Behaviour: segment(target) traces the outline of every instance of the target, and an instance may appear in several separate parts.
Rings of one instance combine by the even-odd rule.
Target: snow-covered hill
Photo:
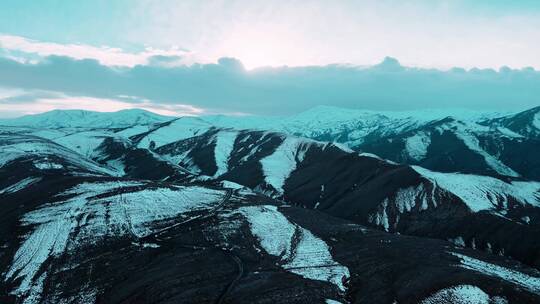
[[[506,128],[515,132],[522,135],[522,136],[540,138],[540,106],[539,106],[532,109],[518,113],[514,115],[510,115],[492,119],[484,120],[486,121],[481,122],[486,125],[500,126]]]
[[[332,215],[357,221],[362,224],[377,226],[384,230],[419,235],[429,234],[433,237],[450,239],[466,237],[469,246],[476,242],[475,246],[486,248],[488,243],[494,250],[511,252],[515,258],[533,263],[534,257],[540,254],[540,249],[535,242],[523,242],[519,248],[505,245],[513,240],[513,234],[501,233],[496,236],[484,234],[483,226],[478,226],[478,216],[495,225],[505,218],[509,222],[503,225],[522,230],[524,234],[533,236],[540,222],[522,219],[540,211],[540,183],[508,177],[500,178],[478,175],[434,172],[418,167],[410,167],[385,161],[376,157],[360,154],[337,144],[320,142],[273,132],[215,128],[200,135],[161,146],[152,151],[173,163],[210,179],[231,181],[287,203],[324,211]],[[525,222],[528,226],[522,227]]]
[[[0,120],[0,125],[26,127],[53,128],[123,128],[135,125],[150,125],[167,121],[173,118],[138,109],[131,109],[114,112],[97,112],[81,110],[56,110],[40,114],[23,116],[19,118]]]
[[[438,113],[380,113],[321,107],[287,119],[221,116],[142,119],[147,115],[110,113],[106,125],[100,112],[65,118],[61,112],[42,114],[56,119],[24,118],[37,123],[0,128],[0,269],[0,303],[131,303],[181,302],[190,299],[197,303],[266,303],[270,302],[327,303],[448,303],[474,296],[481,303],[534,303],[540,301],[540,182],[534,181],[538,148],[532,129],[536,113],[514,114],[503,119],[484,114],[447,118]],[[532,121],[525,130],[507,122],[513,119]]]
[[[519,113],[507,114],[458,110],[432,110],[397,112],[384,111],[380,112],[346,109],[324,106],[319,106],[298,115],[276,119],[258,119],[251,117],[201,117],[211,124],[221,127],[244,128],[275,131],[322,141],[337,142],[359,152],[372,153],[396,162],[424,166],[430,169],[447,172],[457,172],[478,174],[516,176],[540,180],[540,158],[536,157],[536,152],[540,151],[540,107]]]
[[[520,176],[540,181],[540,159],[535,155],[540,149],[540,139],[520,134],[502,126],[494,125],[484,125],[474,122],[461,121],[450,118],[445,118],[413,129],[387,136],[375,137],[353,148],[360,151],[366,151],[397,162],[423,166],[437,171],[481,174],[493,176],[502,175],[516,177]]]
[[[540,274],[536,270],[516,263],[509,259],[448,242],[381,232],[313,210],[285,205],[281,202],[243,189],[227,188],[200,183],[178,183],[99,176],[66,176],[60,171],[38,171],[33,183],[18,182],[18,190],[0,192],[0,241],[2,245],[0,295],[1,303],[114,303],[118,302],[155,303],[213,303],[222,301],[238,303],[286,303],[292,300],[301,303],[354,303],[398,301],[402,303],[449,303],[465,289],[466,293],[485,300],[479,303],[505,302],[532,303],[540,300]],[[10,173],[0,170],[0,188]]]

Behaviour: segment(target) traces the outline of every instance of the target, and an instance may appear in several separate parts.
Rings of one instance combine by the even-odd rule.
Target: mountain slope
[[[523,217],[540,212],[540,183],[508,179],[500,179],[484,176],[437,173],[417,167],[411,167],[389,163],[374,157],[363,156],[350,150],[331,144],[293,137],[278,133],[245,130],[213,129],[203,134],[159,147],[153,151],[170,161],[199,174],[210,176],[218,180],[228,180],[289,203],[307,208],[321,210],[332,215],[352,220],[365,225],[372,225],[388,231],[449,239],[466,238],[464,245],[484,248],[491,247],[492,251],[505,253],[539,268],[540,248],[533,238],[540,228],[537,220],[524,222]],[[485,234],[482,226],[478,225],[478,217],[496,226],[505,227],[496,235]],[[516,229],[528,236],[524,242],[515,246],[513,233]]]
[[[101,166],[95,162],[71,150],[52,141],[43,138],[30,135],[25,135],[9,132],[4,132],[0,131],[0,146],[2,150],[0,154],[0,168],[4,169],[9,166],[24,165],[26,169],[29,165],[34,170],[58,170],[66,172],[77,172],[81,174],[116,175],[116,173],[113,169]]]
[[[533,138],[527,138],[502,127],[490,127],[470,122],[457,121],[451,118],[442,120],[436,121],[416,129],[390,136],[372,139],[354,148],[355,150],[366,151],[397,162],[418,165],[434,170],[445,172],[458,172],[497,176],[501,175],[517,177],[521,176],[531,179],[540,180],[540,162],[533,152],[540,150],[540,140]]]
[[[472,286],[476,293],[488,299],[501,299],[523,303],[540,300],[540,275],[535,271],[499,257],[457,247],[448,242],[390,234],[373,230],[308,209],[284,206],[277,202],[246,191],[210,187],[102,177],[72,177],[68,181],[60,175],[51,175],[32,186],[11,194],[0,196],[6,206],[0,214],[1,239],[4,250],[0,258],[0,264],[5,271],[0,286],[0,298],[4,304],[23,300],[27,303],[54,302],[83,303],[166,303],[175,302],[198,303],[232,302],[236,303],[299,302],[325,303],[329,300],[354,303],[416,303],[461,285]],[[46,194],[35,196],[36,190]]]
[[[524,136],[536,138],[538,139],[540,136],[540,106],[529,110],[521,112],[517,114],[493,119],[481,122],[486,125],[495,125],[504,127],[515,132]]]
[[[422,161],[434,152],[457,147],[456,158],[471,155],[477,167],[468,167],[469,172],[481,171],[486,175],[436,172],[420,167],[386,161],[373,154],[356,152],[343,145],[294,136],[288,132],[218,127],[205,118],[184,117],[151,124],[128,123],[123,128],[3,127],[0,136],[0,234],[0,302],[5,303],[312,303],[451,303],[472,298],[481,303],[540,303],[540,185],[504,159],[517,159],[508,142],[517,145],[531,139],[504,127],[494,127],[467,120],[445,119],[403,120],[400,126],[394,118],[378,117],[371,121],[365,120],[359,137],[363,145],[385,139],[403,143],[394,148]],[[328,116],[326,126],[314,120],[311,125],[334,129]],[[235,123],[228,118],[220,121],[224,124]],[[523,145],[521,151],[537,148]],[[376,131],[366,132],[369,124]]]
[[[515,114],[506,115],[466,111],[443,110],[439,111],[377,112],[320,106],[295,116],[273,119],[206,117],[201,118],[216,126],[246,129],[270,130],[317,140],[341,143],[357,151],[372,153],[396,162],[423,166],[436,171],[469,173],[496,176],[519,176],[540,181],[540,164],[535,152],[540,150],[540,142],[538,136],[540,132],[540,115],[537,108]]]

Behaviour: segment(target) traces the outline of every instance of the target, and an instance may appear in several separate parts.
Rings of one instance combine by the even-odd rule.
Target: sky
[[[65,1],[51,0],[29,1],[3,0],[0,4],[0,117],[11,117],[57,109],[82,109],[108,111],[130,108],[141,108],[168,115],[245,114],[286,115],[297,113],[318,105],[326,105],[373,110],[410,110],[430,108],[467,108],[475,110],[520,110],[540,105],[540,1],[468,0],[439,1],[435,0],[319,1],[252,1],[93,0]]]

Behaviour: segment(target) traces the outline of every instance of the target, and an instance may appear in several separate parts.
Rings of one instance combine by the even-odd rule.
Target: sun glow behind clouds
[[[200,57],[212,62],[223,56],[238,58],[249,69],[262,66],[298,66],[349,63],[356,65],[370,65],[378,63],[386,56],[396,57],[407,66],[439,68],[463,67],[498,68],[505,65],[515,68],[530,66],[540,68],[540,17],[538,11],[527,13],[506,10],[495,14],[479,5],[474,10],[463,1],[332,1],[233,1],[183,2],[163,0],[158,5],[150,1],[140,1],[131,12],[133,19],[148,20],[148,25],[140,27],[141,33],[129,35],[130,41],[138,43],[143,42],[164,47],[172,43],[188,48]]]
[[[386,56],[396,57],[406,66],[437,68],[463,67],[498,68],[505,65],[515,68],[530,66],[540,70],[540,2],[535,0],[508,1],[504,0],[338,0],[334,1],[316,0],[284,0],[262,1],[240,0],[223,1],[171,0],[106,1],[106,12],[97,20],[92,5],[84,5],[77,1],[72,4],[48,5],[46,0],[39,4],[19,0],[0,11],[0,27],[5,35],[2,48],[6,48],[48,55],[55,54],[79,59],[92,58],[106,65],[130,66],[147,63],[150,55],[180,56],[189,63],[198,62],[202,63],[215,62],[222,57],[237,57],[249,69],[261,66],[305,66],[347,63],[358,65],[370,65],[378,63]],[[17,36],[35,39],[20,40]]]
[[[246,69],[251,69],[270,66],[274,67],[287,65],[292,66],[304,66],[316,64],[326,64],[318,58],[313,57],[313,50],[302,48],[310,43],[306,39],[305,32],[294,25],[286,22],[270,22],[263,20],[238,21],[231,25],[229,30],[222,33],[218,39],[214,49],[209,57],[214,61],[217,57],[224,56],[236,58],[240,60]]]
[[[265,66],[279,66],[288,61],[294,56],[293,50],[289,49],[286,43],[288,34],[276,32],[264,32],[265,34],[261,35],[263,32],[246,26],[244,29],[239,29],[229,34],[220,47],[218,52],[226,54],[231,57],[240,58],[244,66],[248,69]]]

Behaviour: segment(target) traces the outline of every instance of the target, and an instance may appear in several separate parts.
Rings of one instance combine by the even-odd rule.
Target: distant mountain
[[[143,110],[137,109],[131,109],[114,112],[97,112],[81,110],[56,110],[34,115],[29,115],[12,119],[0,120],[0,125],[27,127],[56,128],[71,128],[75,127],[88,128],[122,128],[137,125],[149,125],[164,122],[172,119],[172,117],[163,116]]]
[[[343,108],[328,106],[317,106],[299,114],[285,117],[237,116],[239,117],[218,115],[214,116],[202,116],[201,118],[215,126],[242,129],[252,129],[271,130],[320,140],[329,139],[343,143],[349,146],[353,146],[363,142],[365,138],[373,132],[377,134],[391,134],[423,125],[432,121],[441,120],[450,116],[463,121],[482,121],[507,115],[507,113],[485,112],[457,109],[441,109],[409,111],[373,111]]]
[[[421,166],[435,171],[467,173],[494,176],[509,176],[540,180],[540,161],[535,152],[540,151],[540,107],[509,115],[459,110],[435,110],[396,112],[378,112],[346,109],[324,106],[320,106],[291,117],[280,117],[225,116],[221,115],[177,118],[161,116],[140,110],[130,110],[113,113],[101,113],[81,111],[55,111],[33,116],[29,116],[2,123],[23,127],[32,127],[48,128],[44,131],[26,130],[32,134],[52,139],[87,156],[114,130],[117,136],[132,137],[139,147],[147,148],[151,145],[158,147],[165,144],[205,132],[212,127],[274,131],[321,141],[340,143],[358,152],[371,153],[395,162]],[[74,133],[66,129],[74,127],[86,128],[85,133]]]
[[[440,119],[416,128],[395,133],[396,134],[378,136],[372,135],[362,143],[352,148],[356,150],[369,152],[397,162],[418,165],[434,170],[445,172],[457,172],[479,174],[494,176],[502,175],[506,176],[523,177],[540,181],[540,160],[536,155],[536,151],[540,151],[540,142],[539,138],[522,135],[504,127],[494,124],[487,125],[474,122],[461,121],[453,118]]]
[[[250,128],[262,130],[271,130],[322,141],[338,142],[356,151],[370,153],[396,162],[422,166],[436,171],[469,173],[496,176],[512,176],[540,180],[540,159],[536,155],[540,149],[540,108],[536,108],[516,114],[507,115],[469,111],[443,110],[396,112],[375,112],[320,106],[295,116],[272,120],[266,119],[258,121],[252,117],[245,118],[201,117],[215,126],[238,128]]]
[[[506,128],[524,136],[529,137],[540,138],[540,106],[539,106],[532,109],[513,115],[506,116],[485,121],[480,124],[491,126],[500,126]]]

